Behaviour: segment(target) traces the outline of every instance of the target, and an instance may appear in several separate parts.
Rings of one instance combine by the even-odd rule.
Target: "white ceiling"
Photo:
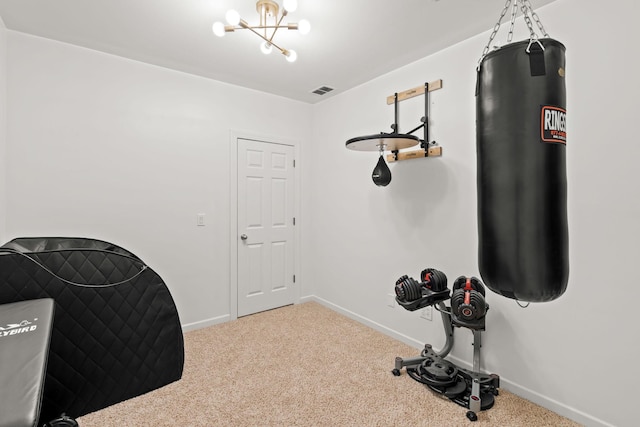
[[[294,31],[278,31],[273,42],[298,52],[298,61],[290,63],[276,51],[267,56],[258,51],[261,39],[245,30],[230,33],[220,39],[210,30],[214,21],[223,21],[226,10],[233,8],[250,24],[259,23],[254,0],[0,0],[0,16],[8,29],[44,37],[254,89],[309,103],[314,103],[349,89],[493,27],[505,4],[502,0],[298,0],[298,9],[287,17],[284,22],[305,19],[311,22],[311,32],[304,36]],[[336,90],[320,97],[310,92],[325,85]],[[555,0],[531,0],[534,9]]]

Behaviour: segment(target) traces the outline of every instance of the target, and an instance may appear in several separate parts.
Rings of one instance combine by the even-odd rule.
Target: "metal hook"
[[[541,47],[542,51],[543,51],[546,49],[537,37],[535,38],[531,38],[529,43],[526,49],[526,53],[529,54],[530,52],[531,45],[535,42],[536,43]]]

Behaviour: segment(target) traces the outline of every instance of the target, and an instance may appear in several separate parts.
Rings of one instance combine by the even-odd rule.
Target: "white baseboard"
[[[307,296],[300,299],[300,303],[311,301],[316,302],[343,315],[366,325],[376,330],[394,338],[408,345],[420,350],[424,348],[424,344],[410,337],[396,331],[383,325],[335,304],[316,296]]]
[[[500,383],[502,388],[516,395],[528,400],[567,418],[586,426],[593,427],[615,427],[614,425],[583,412],[577,409],[557,401],[502,377],[500,377]]]
[[[500,388],[503,389],[583,425],[593,427],[614,427],[613,425],[581,411],[543,395],[507,379],[501,376],[500,379]],[[300,303],[313,301],[370,327],[415,348],[420,349],[424,348],[424,343],[418,341],[399,332],[385,326],[374,321],[314,295],[301,297]],[[448,356],[449,359],[456,364],[466,369],[472,369],[472,364],[468,361],[460,359],[454,356]]]
[[[230,321],[230,315],[223,315],[220,316],[196,322],[185,324],[182,325],[182,329],[183,333],[203,328]]]

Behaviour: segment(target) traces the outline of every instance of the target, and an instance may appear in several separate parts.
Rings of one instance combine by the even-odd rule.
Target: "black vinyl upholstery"
[[[55,313],[40,421],[46,422],[64,413],[75,418],[161,387],[181,378],[184,361],[184,348],[182,331],[177,311],[169,290],[159,275],[132,253],[118,246],[100,240],[80,238],[18,238],[0,247],[0,304],[42,298],[55,299]]]
[[[0,427],[35,427],[39,417],[41,400],[44,386],[51,331],[53,322],[54,303],[52,299],[47,298],[0,305]]]

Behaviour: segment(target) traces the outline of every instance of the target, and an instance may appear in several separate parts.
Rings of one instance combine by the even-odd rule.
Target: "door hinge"
[[[296,220],[294,216],[293,218],[293,224],[295,227],[296,224]]]
[[[297,276],[293,275],[293,283],[297,282],[296,281],[296,277]]]
[[[296,161],[297,160],[293,159],[293,166],[295,169],[296,165]]]

